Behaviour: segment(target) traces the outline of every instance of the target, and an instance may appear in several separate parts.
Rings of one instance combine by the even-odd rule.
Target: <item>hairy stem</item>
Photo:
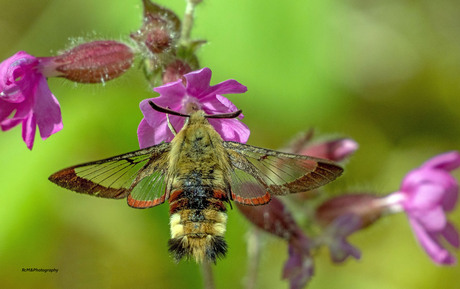
[[[186,0],[187,3],[181,31],[181,41],[187,44],[190,40],[191,32],[193,26],[195,6],[202,2],[202,0]]]
[[[205,259],[201,265],[202,273],[203,277],[204,289],[215,289],[215,285],[214,281],[212,264],[208,261],[206,260]]]

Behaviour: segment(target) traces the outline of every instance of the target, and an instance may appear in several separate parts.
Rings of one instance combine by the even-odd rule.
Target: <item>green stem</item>
[[[256,288],[260,263],[261,255],[261,239],[260,232],[257,228],[252,228],[248,233],[248,243],[247,247],[248,255],[248,266],[246,278],[245,282],[246,284],[246,289],[252,289]]]

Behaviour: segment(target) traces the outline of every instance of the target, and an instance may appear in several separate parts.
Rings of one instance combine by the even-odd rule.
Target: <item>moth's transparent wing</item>
[[[60,186],[77,192],[105,198],[110,198],[119,199],[128,197],[128,204],[133,207],[145,208],[154,206],[165,202],[165,176],[167,169],[167,157],[170,150],[170,143],[163,143],[158,145],[113,157],[101,160],[78,165],[67,168],[55,173],[49,177],[49,180]]]
[[[308,156],[285,153],[256,147],[235,142],[224,142],[223,145],[227,150],[233,170],[231,180],[233,199],[240,203],[250,205],[257,205],[266,203],[271,199],[267,195],[284,195],[288,194],[308,191],[324,185],[334,180],[341,175],[343,169],[337,165],[330,161]],[[243,185],[250,182],[251,186]]]

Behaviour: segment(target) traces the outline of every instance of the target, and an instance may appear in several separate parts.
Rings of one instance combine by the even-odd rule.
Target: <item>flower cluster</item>
[[[399,190],[384,197],[368,193],[346,194],[331,198],[316,207],[314,222],[319,228],[319,233],[310,236],[293,219],[288,207],[283,204],[275,197],[269,205],[258,208],[249,208],[239,205],[237,206],[249,221],[264,231],[287,240],[289,258],[284,267],[283,277],[290,280],[291,288],[303,288],[311,278],[314,271],[314,261],[312,252],[321,246],[325,246],[329,248],[331,259],[334,263],[342,263],[349,257],[361,259],[361,251],[347,241],[348,236],[372,225],[379,219],[392,213],[405,212],[417,239],[432,261],[440,265],[452,265],[456,263],[455,257],[447,248],[448,243],[454,248],[460,248],[460,241],[459,234],[452,223],[447,220],[446,214],[455,208],[458,197],[458,181],[451,175],[452,171],[460,167],[460,152],[452,151],[437,156],[427,161],[420,167],[409,172],[403,180]],[[342,143],[333,150],[328,152],[328,155],[340,156],[339,159],[344,159],[354,152],[357,147],[352,140],[334,140],[312,145],[306,145],[311,137],[311,132],[299,138],[285,149],[307,151],[317,157],[324,157],[324,153],[333,144]],[[255,249],[259,246],[250,246]]]
[[[182,26],[178,16],[173,12],[148,0],[143,0],[144,12],[143,24],[138,30],[130,35],[134,47],[118,41],[102,40],[84,43],[50,57],[36,57],[21,51],[0,63],[0,126],[4,132],[22,123],[23,138],[29,150],[33,147],[36,127],[38,126],[42,140],[63,129],[59,103],[48,87],[46,77],[61,77],[79,83],[104,83],[120,76],[131,68],[136,54],[143,58],[143,67],[147,78],[153,84],[161,81],[165,83],[185,80],[184,75],[200,67],[195,53],[204,41],[194,41],[180,38]],[[204,91],[200,83],[194,82],[192,74],[189,79],[187,95],[205,103],[203,109],[216,112],[222,109],[227,112],[233,105],[220,95],[227,93],[241,93],[247,89],[238,83],[230,81]],[[219,131],[224,133],[224,138],[245,141],[249,130],[235,120],[221,122],[213,120],[213,125],[221,126]],[[159,133],[155,133],[156,143],[162,140],[170,140],[168,132],[164,131],[165,139]],[[164,92],[168,95],[176,95],[176,100],[182,96],[169,92]],[[236,132],[243,133],[241,137],[236,136]],[[206,77],[210,77],[210,72],[206,72]],[[150,122],[152,117],[145,118]],[[165,87],[157,90],[165,91]],[[188,32],[192,27],[186,27]],[[197,91],[193,90],[195,84]],[[236,129],[231,128],[235,125]]]

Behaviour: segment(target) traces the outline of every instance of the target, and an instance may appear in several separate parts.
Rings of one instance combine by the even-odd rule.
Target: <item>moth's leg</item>
[[[177,134],[177,132],[171,123],[169,118],[169,114],[166,114],[167,122],[168,126],[170,130],[173,134],[175,137]]]

